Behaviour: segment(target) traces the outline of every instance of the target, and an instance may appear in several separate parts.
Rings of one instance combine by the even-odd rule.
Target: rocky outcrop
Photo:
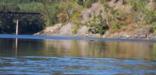
[[[45,29],[40,32],[39,32],[34,35],[39,35],[43,34],[46,35],[50,35],[59,33],[59,31],[62,26],[62,24],[56,24],[56,25],[48,27],[45,28]]]
[[[108,6],[111,7],[118,7],[123,5],[124,4],[124,0],[111,0],[108,2]]]
[[[101,13],[103,10],[103,5],[99,3],[93,3],[91,7],[91,8],[83,10],[81,14],[83,15],[81,15],[82,17],[82,23],[84,23],[88,21],[90,21],[88,20],[92,17],[90,16],[97,15],[101,14]]]
[[[73,23],[69,23],[65,24],[64,25],[62,24],[56,24],[56,25],[45,28],[44,30],[35,34],[36,35],[56,35],[54,34],[59,35],[79,35],[84,36],[91,35],[91,33],[89,33],[89,27],[85,26],[80,27],[77,31],[77,34],[73,34],[72,30],[74,25]]]
[[[35,34],[36,35],[53,35],[57,34],[62,35],[72,35],[72,28],[73,24],[71,23],[63,24],[59,23],[61,24],[56,24],[56,25],[45,28],[44,30]]]
[[[75,25],[72,23],[68,23],[64,25],[60,28],[58,35],[59,34],[64,35],[72,35],[73,34],[72,31],[72,27]]]
[[[51,27],[48,27],[44,30],[40,32],[35,34],[36,35],[70,35],[85,36],[91,36],[96,37],[111,38],[123,38],[134,39],[138,38],[137,39],[143,38],[147,39],[151,39],[156,38],[155,34],[152,33],[152,27],[148,26],[145,26],[140,28],[132,29],[134,30],[130,29],[130,30],[128,29],[124,31],[118,31],[114,32],[108,31],[103,35],[97,34],[92,34],[88,31],[89,29],[89,27],[85,26],[80,27],[77,32],[77,34],[73,34],[72,31],[72,29],[73,23],[68,23],[64,25],[62,24],[57,24]]]
[[[113,8],[113,10],[118,10],[122,12],[126,18],[122,18],[124,17],[122,15],[120,19],[120,15],[118,18],[120,23],[123,23],[123,25],[126,25],[117,30],[113,32],[112,30],[111,32],[111,28],[107,30],[106,31],[104,35],[97,34],[93,34],[90,32],[89,31],[90,29],[88,25],[85,24],[88,23],[92,17],[92,16],[99,15],[103,17],[105,21],[106,20],[108,19],[105,19],[108,15],[111,15],[111,13],[107,15],[105,13],[105,9],[104,9],[102,4],[98,3],[99,2],[92,4],[91,8],[85,9],[81,12],[81,19],[80,21],[82,25],[79,25],[78,30],[77,28],[76,33],[73,33],[73,32],[75,25],[75,24],[71,22],[65,23],[56,24],[56,25],[50,27],[44,28],[46,29],[36,34],[39,35],[43,34],[48,35],[55,35],[53,34],[62,35],[70,35],[87,36],[101,37],[106,38],[128,38],[132,39],[137,38],[156,38],[156,37],[152,30],[154,29],[150,26],[152,25],[139,25],[133,21],[135,19],[131,16],[135,16],[134,15],[130,13],[132,13],[134,9],[129,5],[128,4],[124,4],[124,0],[109,0],[108,5],[111,8]],[[153,4],[151,3],[150,2],[148,7],[153,7]],[[109,23],[106,24],[109,25]],[[149,0],[152,1],[154,0]],[[102,24],[104,24],[103,22]],[[102,12],[102,15],[101,14]]]
[[[152,27],[148,26],[144,26],[146,27],[138,28],[134,29],[130,31],[126,31],[125,29],[125,31],[121,31],[112,33],[109,31],[107,31],[105,35],[102,36],[105,38],[132,38],[130,39],[137,38],[152,38],[150,37],[155,35],[152,35]]]
[[[85,26],[84,26],[80,27],[80,28],[77,33],[77,35],[81,35],[82,36],[90,34],[89,33],[89,27]]]
[[[149,2],[146,7],[148,7],[146,8],[152,11],[156,10],[156,1],[154,0],[149,0]]]
[[[61,35],[73,35],[73,28],[75,24],[71,23],[73,22],[67,22],[69,23],[61,24],[57,24],[53,26],[45,28],[46,29],[42,31],[36,34],[40,35],[38,34],[52,35],[56,34]],[[101,13],[103,10],[103,5],[98,2],[97,3],[93,3],[91,7],[82,11],[81,16],[82,16],[81,23],[84,24],[90,20],[91,16],[97,15],[101,14]],[[81,26],[81,27],[77,29],[77,31],[76,35],[86,36],[89,35],[95,35],[90,33],[89,32],[89,27],[88,27],[85,25]],[[96,36],[99,34],[95,34]]]

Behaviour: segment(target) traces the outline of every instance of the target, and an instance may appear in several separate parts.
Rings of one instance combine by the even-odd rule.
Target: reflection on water
[[[21,56],[70,56],[87,57],[97,57],[122,58],[140,59],[156,60],[156,43],[137,42],[106,42],[90,41],[86,41],[82,40],[78,41],[74,40],[37,40],[26,40],[18,39],[18,48],[17,53],[15,53],[16,47],[15,45],[16,41],[15,39],[0,39],[0,55],[3,56],[16,56],[14,55]]]
[[[114,74],[117,75],[121,75],[125,74],[132,75],[132,74],[141,75],[145,74],[150,75],[156,74],[156,43],[144,42],[108,42],[90,41],[78,40],[80,41],[72,40],[30,40],[18,39],[18,41],[14,39],[0,39],[0,74],[18,74],[39,75],[48,75],[55,74],[53,75],[68,74],[77,74],[86,75],[91,74],[95,75],[100,74],[110,75]]]

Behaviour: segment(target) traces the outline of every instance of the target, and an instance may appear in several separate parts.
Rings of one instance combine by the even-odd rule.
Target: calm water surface
[[[125,41],[99,41],[79,40],[75,39],[69,40],[71,38],[65,38],[61,37],[61,39],[37,39],[36,38],[32,39],[34,37],[30,36],[28,36],[32,38],[30,39],[23,39],[21,38],[26,36],[20,36],[20,38],[15,40],[14,36],[10,36],[0,35],[0,75],[9,75],[7,74],[14,75],[46,75],[64,75],[62,74],[69,75],[101,75],[156,75],[156,43],[152,42],[144,41],[145,42]],[[41,37],[36,37],[39,38]]]

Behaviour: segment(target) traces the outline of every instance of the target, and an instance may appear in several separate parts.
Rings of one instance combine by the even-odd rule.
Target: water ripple
[[[0,57],[0,73],[5,75],[10,74],[17,74],[36,75],[55,75],[70,74],[89,75],[119,75],[124,74],[129,75],[134,74],[138,75],[151,74],[156,74],[156,62],[152,61],[136,60],[126,60],[122,59],[106,58],[83,58],[65,57],[51,57],[33,56],[26,56],[24,57]]]

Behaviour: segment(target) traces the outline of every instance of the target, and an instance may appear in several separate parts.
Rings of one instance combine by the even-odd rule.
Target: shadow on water
[[[33,55],[37,55],[40,51],[44,50],[44,42],[41,40],[28,40],[18,39],[14,38],[16,39],[0,39],[0,55],[3,56],[18,56],[23,55],[24,56],[26,54],[30,54],[30,55],[34,52],[36,53]]]

